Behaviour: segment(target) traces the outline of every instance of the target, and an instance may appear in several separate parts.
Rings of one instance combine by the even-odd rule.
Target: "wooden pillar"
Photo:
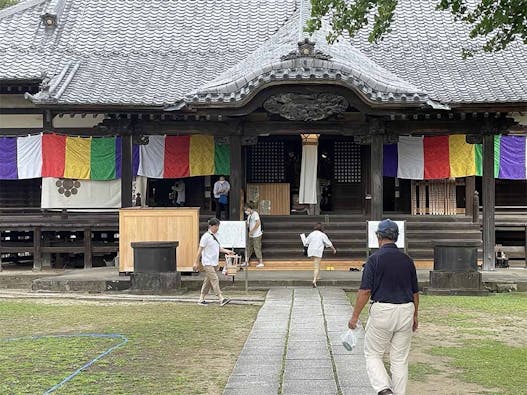
[[[128,133],[121,135],[121,207],[123,208],[132,206],[132,186],[133,176],[132,171],[133,167],[132,148],[132,138],[131,134]],[[145,199],[146,195],[141,198]]]
[[[241,193],[243,178],[241,147],[241,135],[232,135],[230,138],[230,167],[231,171],[229,180],[231,187],[229,195],[229,219],[237,221],[241,220]]]
[[[469,217],[473,217],[473,200],[475,189],[475,178],[474,176],[470,176],[465,178],[465,215]]]
[[[42,260],[43,262],[42,247],[42,235],[41,228],[37,226],[33,231],[33,270],[41,270],[43,265]]]
[[[382,176],[383,169],[383,136],[381,135],[375,134],[371,136],[370,174],[371,196],[371,215],[370,219],[375,221],[378,220],[382,220],[383,214],[383,174]]]
[[[482,226],[483,244],[483,270],[495,270],[495,220],[494,216],[495,206],[495,190],[494,167],[494,135],[483,135],[483,166],[482,187],[483,199],[482,197],[483,212],[482,216],[483,220]]]
[[[92,233],[91,228],[85,228],[84,231],[84,267],[85,269],[92,268]]]

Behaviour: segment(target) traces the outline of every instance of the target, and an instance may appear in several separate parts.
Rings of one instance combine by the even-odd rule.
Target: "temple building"
[[[430,267],[433,238],[483,239],[481,261],[484,269],[493,270],[496,243],[525,259],[527,215],[527,46],[517,41],[504,50],[463,59],[461,50],[475,44],[468,38],[469,26],[455,21],[449,13],[435,10],[436,0],[400,0],[390,32],[378,45],[367,42],[367,32],[327,44],[328,24],[311,36],[303,31],[310,12],[308,0],[228,1],[153,0],[147,1],[27,0],[0,11],[0,259],[8,263],[32,259],[35,268],[62,264],[64,254],[84,254],[84,267],[90,267],[95,256],[109,258],[117,252],[118,220],[116,209],[133,206],[166,207],[181,205],[200,207],[203,218],[214,214],[213,185],[223,175],[230,183],[228,219],[242,220],[244,202],[253,202],[265,220],[264,259],[277,262],[266,267],[283,268],[303,259],[297,233],[310,230],[316,221],[324,222],[340,253],[335,258],[343,269],[359,264],[366,255],[366,221],[388,218],[406,221],[407,252]]]

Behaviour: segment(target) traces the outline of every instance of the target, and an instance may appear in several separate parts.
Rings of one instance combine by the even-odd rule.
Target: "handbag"
[[[227,195],[220,195],[219,200],[218,198],[218,202],[221,204],[225,204],[224,205],[228,203],[228,199]]]

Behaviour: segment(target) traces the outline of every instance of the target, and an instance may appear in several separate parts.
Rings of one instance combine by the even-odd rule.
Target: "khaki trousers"
[[[319,275],[320,269],[321,257],[313,257],[314,276],[314,278],[313,282],[316,282],[319,278],[320,277]]]
[[[247,251],[247,261],[250,261],[250,259],[253,253],[254,252],[257,258],[257,259],[261,260],[262,258],[262,236],[258,236],[260,237],[250,237],[248,238]]]
[[[364,348],[367,372],[372,386],[376,393],[386,388],[390,388],[395,395],[405,395],[408,376],[408,358],[412,336],[413,316],[415,308],[413,303],[398,304],[382,303],[372,303],[366,328]],[[389,350],[390,360],[391,379],[386,371],[383,361],[383,354]]]
[[[217,266],[203,265],[203,272],[205,276],[201,290],[200,301],[204,300],[206,296],[209,292],[211,287],[221,301],[223,297],[219,284],[219,279],[217,273]]]

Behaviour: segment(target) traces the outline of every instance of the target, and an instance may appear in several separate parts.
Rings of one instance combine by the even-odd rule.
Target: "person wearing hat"
[[[366,329],[364,344],[364,351],[366,359],[366,369],[372,386],[378,395],[396,394],[401,395],[405,394],[408,376],[408,358],[412,334],[418,327],[418,313],[419,295],[416,270],[413,260],[398,249],[395,243],[398,239],[399,231],[397,224],[389,219],[385,219],[379,223],[376,233],[380,249],[371,255],[365,265],[353,313],[348,325],[350,329],[355,329],[361,312],[369,299],[371,304]],[[390,360],[391,378],[387,372],[383,362],[383,354],[390,350]]]
[[[217,272],[220,252],[227,254],[233,254],[235,252],[221,247],[219,242],[215,235],[219,231],[220,220],[216,218],[211,218],[208,222],[208,231],[203,234],[200,240],[199,246],[193,266],[193,271],[198,271],[200,256],[203,271],[205,275],[198,303],[198,305],[205,306],[208,304],[205,299],[211,288],[213,289],[219,299],[221,307],[230,302],[229,298],[223,296],[220,287]]]

